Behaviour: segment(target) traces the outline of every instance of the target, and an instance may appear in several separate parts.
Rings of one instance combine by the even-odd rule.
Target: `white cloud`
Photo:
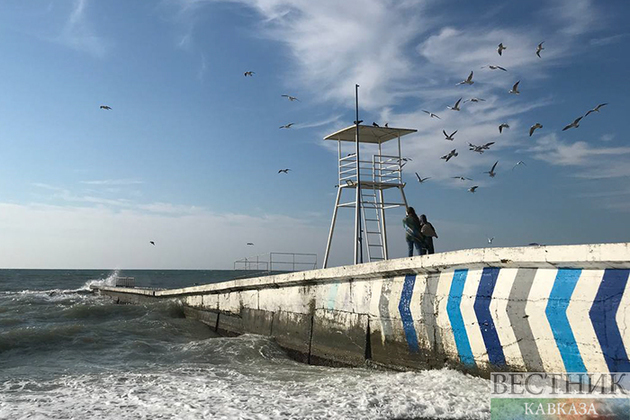
[[[57,41],[74,49],[88,53],[93,56],[98,58],[102,58],[106,56],[110,48],[110,43],[100,36],[95,35],[86,17],[86,9],[88,4],[88,0],[75,0],[73,8],[68,18],[65,26],[61,34],[57,39]]]
[[[124,185],[130,185],[143,184],[144,182],[139,180],[127,179],[108,179],[104,180],[98,180],[82,181],[79,182],[83,184],[96,185],[117,185],[115,186]],[[37,184],[40,185],[42,184]]]
[[[560,140],[556,134],[552,133],[538,139],[535,146],[529,150],[534,153],[534,157],[555,165],[581,167],[583,170],[571,172],[576,177],[595,179],[604,178],[626,177],[630,175],[630,169],[625,159],[619,159],[620,156],[630,154],[630,147],[595,147],[584,141],[578,141],[572,143]]]

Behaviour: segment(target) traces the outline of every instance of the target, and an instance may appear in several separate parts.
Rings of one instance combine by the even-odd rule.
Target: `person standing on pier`
[[[424,255],[426,251],[424,244],[424,239],[421,230],[422,227],[421,222],[416,213],[414,207],[408,207],[406,216],[403,220],[403,225],[405,229],[406,233],[405,237],[407,242],[409,251],[408,256],[412,258],[414,245],[418,251],[418,255]]]
[[[426,249],[428,254],[434,254],[434,249],[433,238],[438,238],[434,228],[431,223],[427,221],[426,215],[422,214],[419,218],[421,225],[421,234],[424,240],[424,245]]]

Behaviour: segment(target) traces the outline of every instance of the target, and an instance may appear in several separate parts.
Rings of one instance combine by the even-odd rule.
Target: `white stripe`
[[[507,365],[517,370],[524,370],[526,369],[511,322],[508,316],[507,308],[510,303],[509,296],[519,268],[502,268],[499,272],[496,283],[490,306],[490,312],[492,316],[498,337],[501,344]]]
[[[410,304],[410,310],[420,349],[424,349],[428,350],[433,348],[433,339],[434,341],[433,332],[429,333],[426,329],[422,311],[422,305],[428,278],[428,274],[417,274],[415,282],[412,297]]]
[[[549,298],[558,270],[556,269],[547,269],[539,268],[534,278],[525,312],[529,316],[529,320],[532,331],[545,372],[565,372],[565,368],[553,334],[545,312]]]
[[[607,372],[608,368],[602,352],[589,315],[590,310],[594,301],[603,277],[604,270],[598,270],[590,269],[588,270],[583,270],[577,282],[567,310],[567,316],[575,339],[584,364],[588,372]]]
[[[489,364],[489,360],[487,351],[476,314],[474,310],[474,306],[483,270],[481,269],[470,269],[468,273],[464,287],[463,294],[460,307],[463,319],[473,356],[476,363],[481,368]]]
[[[626,283],[625,289],[622,297],[620,303],[616,316],[616,320],[624,345],[626,352],[626,354],[630,356],[630,328],[627,327],[630,325],[630,279]]]
[[[436,323],[438,330],[438,334],[440,338],[445,354],[449,357],[451,361],[459,362],[459,356],[447,311],[448,298],[453,278],[454,272],[453,270],[447,270],[440,273],[438,285],[436,289],[437,314],[436,319]]]

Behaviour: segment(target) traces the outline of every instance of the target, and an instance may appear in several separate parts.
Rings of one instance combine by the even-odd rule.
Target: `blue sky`
[[[0,267],[71,268],[230,268],[239,257],[274,251],[323,253],[336,191],[336,145],[321,140],[326,134],[353,123],[354,83],[360,84],[361,119],[419,130],[403,139],[403,154],[413,159],[404,169],[409,203],[428,216],[438,230],[437,250],[484,247],[489,236],[495,237],[494,246],[512,246],[530,243],[561,244],[628,241],[630,151],[625,126],[629,104],[627,81],[630,4],[626,1],[567,0],[471,3],[452,1],[165,0],[152,2],[70,0],[40,1],[3,0],[0,4],[0,262]],[[337,266],[351,261],[352,211],[342,212],[330,262]],[[399,209],[388,214],[391,256],[406,255]],[[610,104],[584,119],[578,129],[562,131],[563,127],[599,103]],[[445,108],[460,98],[482,97],[486,102],[464,104],[460,113]],[[491,141],[496,144],[482,156],[467,150],[467,143],[480,144]],[[460,155],[447,163],[438,158],[456,146]],[[497,175],[493,180],[482,174],[498,159]],[[455,86],[474,70],[474,85]],[[529,138],[528,128],[538,121],[545,126]],[[444,140],[442,130],[458,132],[453,143]],[[415,180],[415,172],[433,178],[420,186]],[[471,184],[452,179],[456,174],[475,178]],[[520,79],[520,96],[506,93]],[[500,57],[495,50],[500,41],[509,48]],[[536,44],[545,41],[541,59],[535,55]],[[505,121],[511,127],[499,136],[497,126]],[[482,68],[491,64],[508,68],[507,72]],[[422,110],[434,111],[442,120],[430,119]],[[297,96],[301,102],[288,102],[281,94]],[[465,191],[472,184],[480,186],[475,195]],[[277,128],[291,121],[296,125],[287,131]],[[289,167],[292,173],[277,175],[277,169]],[[528,165],[511,170],[520,159]],[[105,103],[112,111],[98,109]]]

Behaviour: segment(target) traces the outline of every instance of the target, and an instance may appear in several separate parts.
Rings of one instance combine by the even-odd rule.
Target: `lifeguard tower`
[[[400,137],[418,131],[411,129],[380,127],[361,125],[360,122],[326,136],[323,140],[334,140],[338,142],[338,189],[322,267],[327,266],[338,210],[343,207],[355,208],[354,249],[354,264],[363,263],[363,248],[367,251],[367,261],[388,260],[388,254],[385,210],[407,205],[404,189],[405,184],[402,179],[402,169],[407,160],[402,156]],[[383,144],[392,140],[397,140],[397,150],[387,155],[383,153]],[[345,190],[355,192],[352,201],[340,202]],[[378,146],[377,152],[366,159],[360,156],[368,151],[370,146]],[[385,190],[399,190],[400,196],[392,198],[389,193],[386,201]],[[353,152],[344,149],[343,144],[354,143]]]

